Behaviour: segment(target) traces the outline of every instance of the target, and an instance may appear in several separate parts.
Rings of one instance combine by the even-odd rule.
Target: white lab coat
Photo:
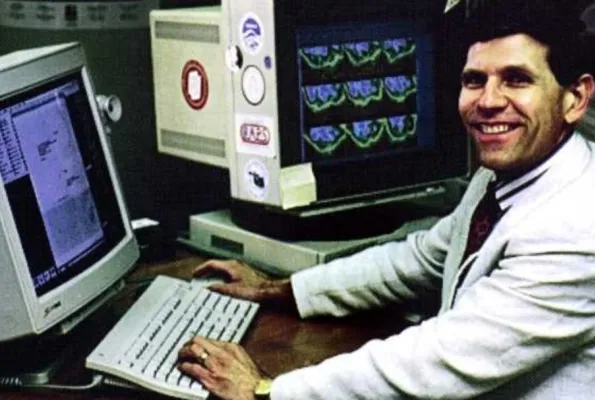
[[[412,234],[403,242],[385,244],[344,259],[297,273],[291,279],[300,314],[304,317],[319,315],[341,315],[414,298],[421,292],[438,288],[443,293],[440,314],[385,340],[373,340],[355,352],[334,357],[318,365],[290,372],[275,379],[271,395],[272,400],[397,399],[403,398],[446,399],[482,398],[509,399],[595,399],[595,147],[576,133],[551,159],[551,167],[539,180],[520,194],[519,199],[502,217],[480,250],[468,260],[471,266],[459,290],[454,290],[467,238],[471,215],[494,173],[482,168],[475,175],[461,203],[452,214],[442,219],[430,231]]]

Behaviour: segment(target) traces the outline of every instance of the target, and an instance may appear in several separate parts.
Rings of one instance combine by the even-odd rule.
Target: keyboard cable
[[[0,378],[0,388],[10,388],[39,389],[61,391],[85,391],[100,387],[103,383],[104,377],[96,374],[93,377],[90,383],[81,385],[44,384],[27,384],[17,377],[10,377]]]

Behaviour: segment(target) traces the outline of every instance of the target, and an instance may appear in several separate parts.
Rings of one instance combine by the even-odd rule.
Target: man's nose
[[[508,102],[508,100],[505,94],[502,90],[500,83],[495,80],[488,80],[485,85],[479,99],[478,104],[480,108],[488,110],[505,108]]]

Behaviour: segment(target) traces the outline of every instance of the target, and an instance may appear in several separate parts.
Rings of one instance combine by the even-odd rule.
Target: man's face
[[[506,171],[531,167],[548,155],[563,138],[566,127],[564,121],[563,98],[564,90],[558,83],[547,62],[548,50],[546,46],[526,35],[517,34],[475,44],[470,47],[462,76],[462,87],[459,99],[459,111],[467,131],[475,142],[479,159],[482,165],[498,171]]]

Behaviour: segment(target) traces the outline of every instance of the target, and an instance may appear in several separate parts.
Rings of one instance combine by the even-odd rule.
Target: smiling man
[[[531,168],[544,159],[570,134],[573,127],[582,114],[582,109],[576,109],[576,102],[588,98],[593,89],[592,76],[586,75],[577,77],[577,81],[568,87],[561,86],[548,65],[548,46],[525,34],[517,34],[471,45],[462,76],[462,88],[459,100],[459,110],[468,132],[474,139],[480,162],[483,166],[498,171],[521,170]]]
[[[226,272],[232,282],[212,287],[217,291],[262,302],[292,306],[303,317],[318,315],[343,315],[397,302],[401,303],[440,290],[442,306],[438,315],[387,339],[371,341],[357,351],[332,358],[319,365],[290,372],[266,383],[248,356],[240,347],[196,338],[180,350],[180,370],[202,380],[206,387],[224,399],[255,399],[255,392],[268,388],[270,399],[459,399],[472,398],[507,399],[595,399],[595,146],[574,131],[577,123],[588,108],[595,84],[582,56],[593,49],[584,48],[577,13],[566,14],[573,2],[555,0],[472,0],[468,53],[462,73],[459,109],[463,123],[474,142],[481,168],[475,173],[459,206],[430,230],[411,234],[406,241],[374,247],[356,255],[297,273],[288,280],[272,281],[263,278],[239,262],[212,260],[197,268],[197,275],[214,270]]]

